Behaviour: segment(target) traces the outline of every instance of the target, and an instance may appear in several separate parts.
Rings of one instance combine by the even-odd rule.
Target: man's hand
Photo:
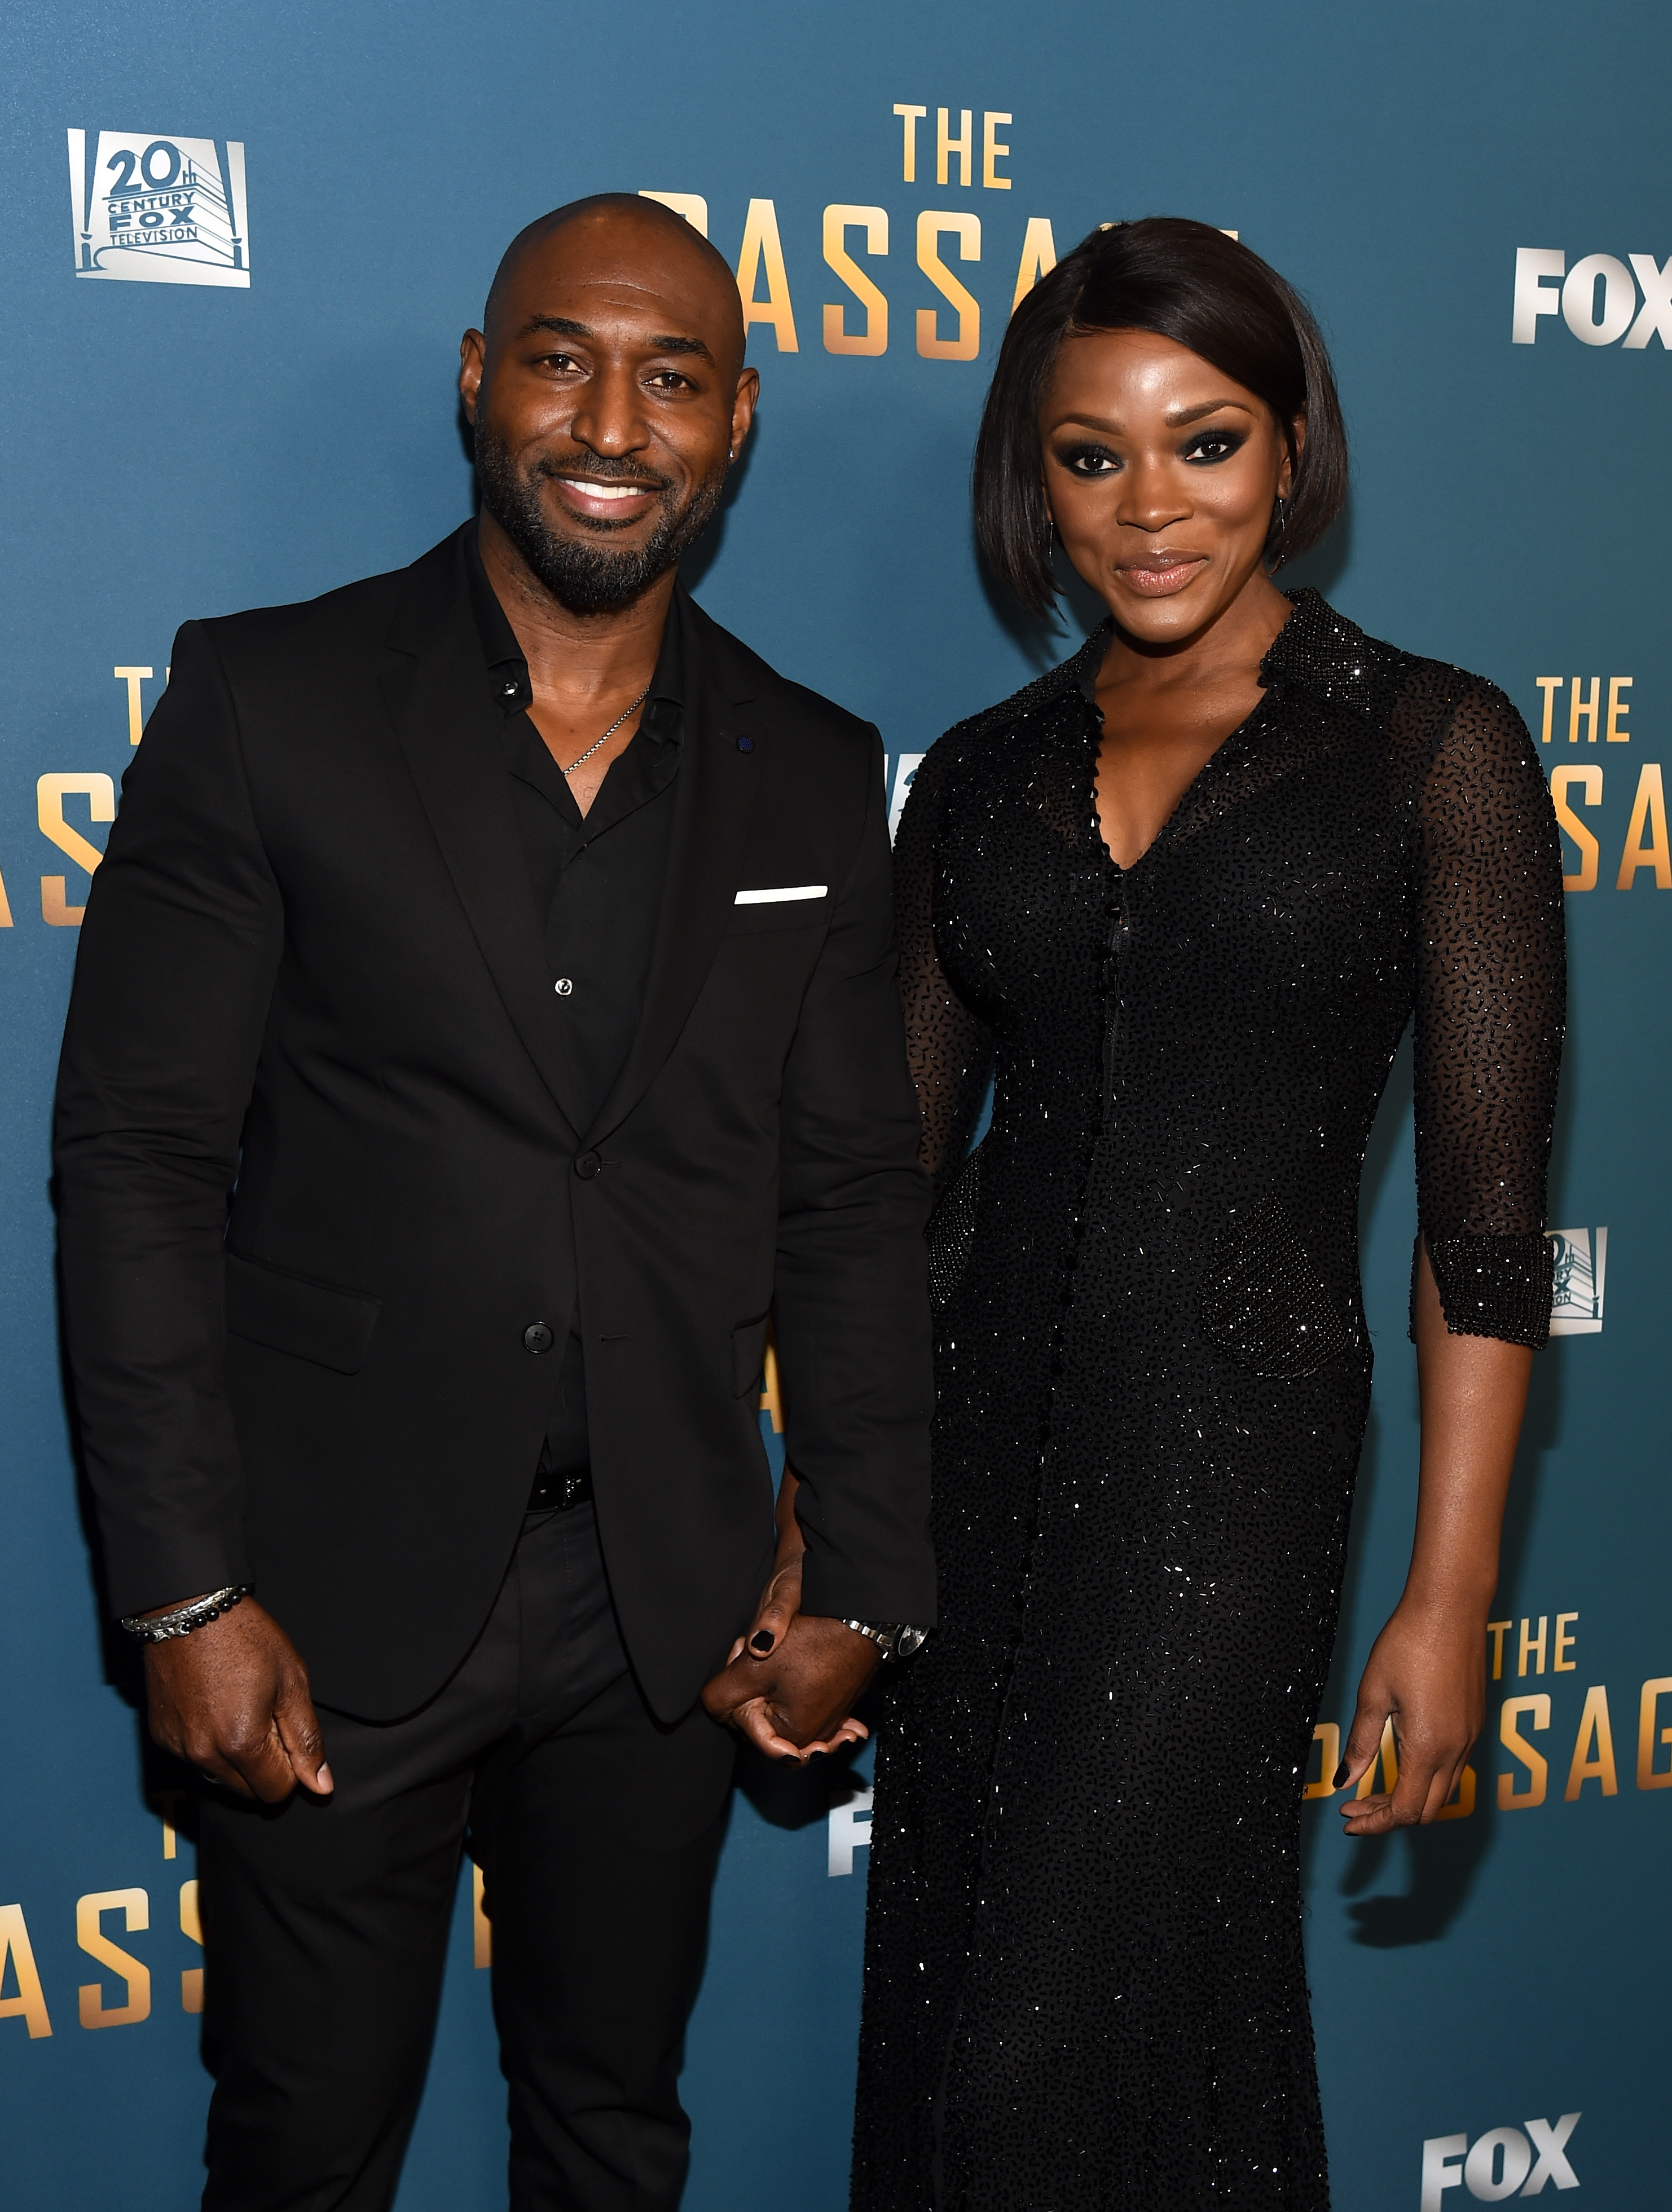
[[[797,1613],[764,1657],[751,1650],[747,1639],[739,1639],[729,1664],[703,1691],[703,1703],[710,1714],[733,1727],[769,1757],[800,1759],[866,1739],[868,1729],[852,1717],[852,1707],[871,1680],[881,1657],[874,1644],[835,1619]]]
[[[1392,1717],[1398,1747],[1398,1778],[1395,1789],[1343,1803],[1347,1833],[1356,1836],[1380,1835],[1399,1826],[1432,1822],[1450,1796],[1485,1718],[1485,1622],[1462,1607],[1424,1609],[1406,1600],[1395,1609],[1372,1650],[1361,1682],[1357,1709],[1335,1786],[1352,1787],[1377,1757],[1385,1723]]]
[[[144,1647],[150,1733],[160,1745],[233,1791],[271,1803],[284,1800],[299,1783],[315,1795],[328,1796],[333,1789],[303,1662],[277,1621],[249,1597],[192,1634]]]
[[[877,1670],[881,1656],[875,1644],[836,1620],[800,1613],[804,1546],[793,1506],[798,1480],[787,1468],[780,1487],[777,1511],[779,1540],[775,1568],[747,1633],[733,1644],[727,1668],[705,1687],[702,1702],[711,1715],[733,1727],[769,1757],[801,1760],[866,1738],[868,1731],[850,1711]]]

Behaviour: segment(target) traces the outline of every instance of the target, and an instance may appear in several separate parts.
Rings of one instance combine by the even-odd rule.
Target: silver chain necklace
[[[641,693],[592,745],[566,768],[560,764],[560,770],[566,777],[570,775],[605,744],[615,732],[643,703],[648,695],[651,685],[648,684]]]

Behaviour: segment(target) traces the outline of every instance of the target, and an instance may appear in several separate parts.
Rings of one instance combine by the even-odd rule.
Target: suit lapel
[[[542,933],[509,798],[498,720],[489,692],[457,537],[414,564],[389,642],[405,659],[384,678],[384,693],[406,761],[465,915],[510,1019],[572,1132],[581,1129],[576,1091],[545,969]]]
[[[667,1060],[718,952],[740,884],[759,773],[754,752],[739,750],[738,708],[752,696],[753,686],[724,633],[688,599],[681,584],[671,617],[684,621],[686,688],[675,818],[641,1023],[627,1060],[585,1138],[589,1146],[602,1141],[631,1111]]]

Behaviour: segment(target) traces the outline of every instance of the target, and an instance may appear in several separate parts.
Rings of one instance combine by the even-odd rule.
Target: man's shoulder
[[[429,586],[438,600],[445,597],[455,556],[456,532],[406,566],[351,581],[305,600],[252,608],[200,620],[187,626],[226,662],[270,661],[276,653],[305,664],[348,650],[377,648],[386,641],[414,591]]]
[[[687,595],[687,605],[696,619],[704,655],[714,679],[737,702],[753,702],[781,724],[793,726],[799,734],[820,737],[838,746],[870,748],[878,743],[877,731],[872,724],[830,698],[781,673],[761,654],[726,628]]]

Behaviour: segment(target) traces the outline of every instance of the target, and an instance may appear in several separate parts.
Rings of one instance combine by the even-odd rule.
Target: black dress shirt
[[[649,698],[633,740],[610,767],[588,811],[583,817],[565,778],[527,712],[533,698],[526,658],[483,567],[474,532],[467,540],[467,566],[489,684],[502,714],[505,763],[526,862],[544,928],[548,970],[562,1015],[568,1054],[588,1120],[601,1108],[628,1054],[639,1024],[667,859],[680,755],[687,653],[678,596],[672,601]],[[586,1465],[588,1456],[582,1350],[576,1316],[565,1345],[542,1467],[562,1474]]]

